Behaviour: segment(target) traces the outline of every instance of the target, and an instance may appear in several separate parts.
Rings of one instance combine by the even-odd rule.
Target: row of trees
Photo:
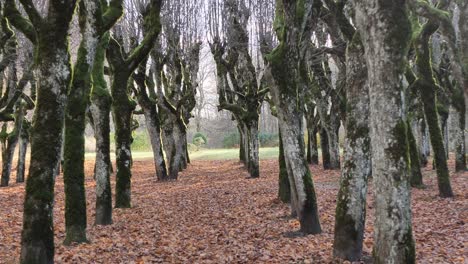
[[[349,3],[345,0],[300,1],[290,0],[211,0],[205,3],[195,1],[125,0],[49,0],[47,5],[40,1],[20,0],[21,8],[12,0],[4,0],[1,5],[0,70],[7,73],[0,103],[0,121],[14,123],[12,132],[3,125],[0,136],[4,147],[2,185],[8,185],[14,149],[20,141],[18,182],[23,179],[26,148],[31,141],[31,158],[24,207],[21,262],[26,263],[52,263],[54,251],[52,216],[55,178],[63,161],[65,192],[66,243],[86,242],[86,205],[84,181],[84,132],[87,121],[93,125],[96,142],[96,224],[112,224],[112,206],[110,146],[110,113],[115,127],[116,171],[115,207],[131,208],[132,133],[139,125],[133,116],[143,114],[151,140],[157,180],[175,180],[189,162],[186,134],[188,122],[195,107],[202,35],[206,34],[215,63],[219,109],[230,111],[241,136],[240,160],[244,162],[252,178],[259,177],[258,128],[260,110],[265,100],[278,120],[280,135],[280,158],[279,195],[281,200],[291,203],[291,213],[299,218],[301,232],[308,234],[321,233],[316,195],[309,164],[318,164],[318,133],[320,137],[323,167],[342,170],[336,213],[334,255],[343,259],[356,260],[361,258],[368,179],[372,176],[376,193],[376,209],[374,257],[377,262],[413,263],[415,259],[411,225],[410,186],[422,186],[421,166],[426,163],[428,137],[431,144],[441,197],[453,197],[447,165],[447,151],[441,127],[445,126],[449,109],[457,123],[456,138],[456,170],[466,170],[464,138],[467,82],[466,49],[468,33],[463,25],[468,9],[463,0],[451,5],[444,1],[435,6],[425,0],[363,1]],[[25,36],[33,46],[33,65],[23,58],[22,79],[17,80],[17,35],[10,25]],[[72,67],[68,38],[76,10],[79,45]],[[341,123],[345,129],[344,158],[340,160],[338,133]],[[458,26],[452,24],[452,9],[459,13]],[[25,116],[34,107],[32,125]],[[304,140],[304,130],[308,133],[307,148]],[[29,95],[24,91],[29,83],[31,90]]]
[[[465,143],[466,79],[463,50],[466,40],[462,18],[466,15],[467,5],[459,1],[450,5],[447,0],[434,5],[427,1],[363,1],[351,4],[346,1],[248,1],[236,0],[220,1],[212,0],[206,15],[209,25],[209,40],[216,67],[219,108],[230,111],[237,122],[241,139],[240,159],[245,163],[252,177],[258,177],[258,109],[265,99],[278,119],[281,137],[280,156],[279,196],[282,201],[291,203],[292,213],[299,218],[302,232],[314,234],[321,232],[313,183],[307,163],[318,164],[317,132],[320,134],[323,165],[325,169],[341,169],[342,174],[337,202],[335,230],[334,255],[343,259],[358,260],[362,252],[368,179],[372,177],[377,195],[374,258],[378,262],[412,263],[415,257],[411,226],[410,187],[423,187],[421,167],[426,166],[430,142],[441,197],[453,197],[447,163],[448,149],[446,128],[449,110],[454,124],[455,171],[466,171]],[[340,124],[344,124],[345,136],[343,164],[340,164],[338,132]],[[305,147],[303,119],[306,123],[309,143]],[[452,13],[459,13],[460,17],[452,22]],[[271,27],[276,32],[276,36],[271,35]]]
[[[20,152],[18,182],[23,180],[27,143],[31,140],[31,159],[26,186],[23,223],[21,263],[52,263],[54,254],[53,227],[52,216],[55,178],[62,162],[65,187],[65,204],[66,244],[86,242],[86,203],[84,181],[84,134],[87,121],[93,126],[96,142],[95,178],[96,182],[96,214],[95,223],[102,225],[112,224],[112,194],[110,182],[112,167],[110,152],[111,112],[115,129],[116,155],[116,177],[115,208],[131,208],[132,131],[139,127],[133,115],[144,115],[154,153],[157,178],[162,181],[177,179],[179,171],[185,169],[189,161],[187,149],[186,128],[194,108],[201,41],[198,13],[200,5],[187,1],[163,4],[163,0],[61,1],[50,0],[48,4],[22,0],[20,9],[14,0],[8,0],[1,3],[2,39],[2,73],[7,69],[7,90],[3,93],[1,119],[4,123],[1,136],[4,147],[3,171],[9,175],[2,176],[2,186],[8,186],[14,150],[20,138]],[[15,32],[20,32],[33,44],[34,59],[23,59],[33,64],[23,66],[23,78],[18,81],[16,77],[17,53],[17,40]],[[69,31],[80,43],[72,66],[69,48]],[[35,108],[31,130],[25,112]],[[6,122],[14,122],[14,129],[8,133]],[[30,83],[31,94],[27,95],[25,88]],[[107,79],[112,84],[108,88]]]

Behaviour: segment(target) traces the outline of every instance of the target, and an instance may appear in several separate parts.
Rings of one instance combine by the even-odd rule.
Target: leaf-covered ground
[[[56,201],[54,217],[55,229],[56,263],[333,263],[332,252],[334,214],[339,175],[339,171],[324,171],[316,166],[312,168],[318,199],[323,233],[319,235],[291,238],[287,232],[298,229],[298,221],[289,217],[290,208],[277,200],[277,162],[273,160],[261,161],[261,179],[246,179],[247,174],[237,161],[196,161],[182,174],[177,182],[160,183],[155,181],[153,163],[149,161],[135,161],[132,188],[133,209],[114,209],[114,224],[110,226],[94,226],[95,186],[92,176],[92,163],[88,162],[86,183],[88,211],[88,237],[91,243],[75,246],[64,246],[64,198],[62,177],[57,178],[56,191]],[[452,174],[452,186],[457,196],[453,199],[438,199],[434,170],[427,168],[424,173],[427,188],[423,190],[412,189],[413,222],[418,263],[467,263],[468,241],[468,173]],[[24,184],[14,184],[10,187],[0,189],[0,263],[15,263],[19,260]],[[373,198],[372,193],[369,198],[364,248],[367,259],[372,250]]]

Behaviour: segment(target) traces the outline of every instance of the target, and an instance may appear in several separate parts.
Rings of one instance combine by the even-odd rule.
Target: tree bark
[[[93,86],[91,94],[91,100],[90,111],[94,122],[94,134],[96,141],[96,147],[95,168],[94,177],[96,181],[96,207],[95,224],[100,225],[108,225],[112,224],[112,193],[110,181],[110,174],[112,169],[112,165],[110,155],[110,116],[112,99],[108,89],[106,81],[104,77],[104,64],[106,51],[108,44],[110,35],[106,32],[102,37],[97,47],[92,74],[93,80]]]
[[[2,172],[1,176],[0,187],[5,187],[9,185],[14,153],[20,137],[22,130],[24,115],[22,108],[17,108],[15,115],[15,121],[13,131],[9,133],[6,133],[6,123],[4,123],[2,130]]]
[[[149,108],[143,107],[143,104],[139,103],[144,109],[144,113],[146,124],[147,129],[150,136],[156,173],[157,178],[159,181],[163,181],[167,180],[168,175],[167,174],[166,164],[164,158],[162,143],[161,138],[161,133],[160,122],[156,107],[156,105],[153,105]]]
[[[30,124],[25,118],[23,121],[23,126],[21,130],[19,144],[19,150],[18,157],[17,170],[16,181],[17,183],[21,183],[25,181],[25,176],[26,160],[27,150],[29,143],[29,130],[31,125]]]
[[[279,155],[278,159],[279,165],[279,181],[278,196],[280,200],[284,203],[289,203],[291,200],[291,189],[288,177],[288,174],[286,166],[286,160],[285,160],[283,144],[282,139],[281,132],[279,132]]]
[[[320,141],[322,156],[322,165],[324,170],[332,169],[331,168],[331,158],[330,156],[328,135],[325,129],[321,127],[320,132]]]
[[[86,235],[86,202],[84,181],[85,179],[84,164],[85,148],[85,140],[86,112],[89,104],[91,88],[91,75],[94,62],[96,49],[99,41],[98,30],[99,25],[100,7],[90,0],[85,0],[80,2],[79,6],[80,28],[82,39],[78,51],[77,60],[74,68],[72,82],[68,95],[68,101],[66,106],[65,123],[64,157],[63,172],[65,192],[65,227],[66,235],[64,244],[69,245],[72,243],[83,243],[88,241]]]
[[[367,182],[371,172],[371,151],[369,131],[369,88],[367,84],[367,69],[364,54],[364,48],[362,45],[360,36],[357,32],[352,41],[348,44],[346,62],[346,96],[347,100],[346,123],[346,134],[344,148],[344,160],[341,174],[340,187],[337,199],[333,252],[334,256],[351,261],[356,261],[360,259],[362,255],[362,246],[364,235],[364,231],[366,211]]]
[[[306,39],[310,31],[303,26],[308,24],[312,15],[312,6],[310,2],[276,0],[276,8],[275,27],[279,40],[279,44],[267,57],[266,77],[272,79],[274,83],[270,89],[277,110],[283,145],[285,158],[289,181],[291,185],[291,195],[292,207],[299,219],[301,232],[309,234],[316,234],[321,232],[316,196],[312,178],[305,156],[305,147],[303,131],[303,99],[301,95],[305,86],[299,74],[299,68],[301,40]]]
[[[308,131],[308,145],[307,160],[309,164],[318,165],[319,163],[318,149],[317,142],[317,129],[315,128],[309,128]]]
[[[252,120],[247,127],[248,145],[248,152],[247,150],[248,156],[248,170],[251,178],[258,178],[259,176],[259,149],[258,126],[258,122],[253,122]]]
[[[416,40],[415,45],[416,55],[417,75],[418,79],[413,84],[419,91],[423,105],[425,117],[429,130],[430,138],[433,151],[434,163],[436,168],[439,191],[439,195],[442,197],[453,197],[453,193],[450,182],[447,161],[447,157],[442,132],[439,123],[439,112],[437,108],[437,104],[436,93],[437,85],[435,81],[431,64],[431,54],[429,40],[431,36],[439,27],[438,23],[433,21],[428,21],[422,28],[420,33]]]
[[[415,138],[412,131],[410,122],[411,121],[407,120],[407,131],[409,148],[410,170],[410,183],[412,187],[422,187],[423,185],[423,180],[421,170],[421,163],[419,158],[420,156]]]
[[[36,106],[34,114],[31,135],[31,160],[28,179],[26,185],[21,246],[21,263],[53,263],[54,251],[53,211],[54,199],[54,178],[57,173],[56,165],[60,160],[65,104],[67,96],[67,90],[70,84],[71,74],[70,56],[68,46],[68,29],[76,4],[76,0],[51,0],[48,8],[47,17],[42,18],[32,4],[26,8],[30,20],[21,16],[12,0],[8,0],[5,6],[10,10],[5,13],[10,16],[12,24],[21,31],[34,43],[38,82]]]
[[[405,0],[374,0],[355,2],[356,12],[355,17],[365,51],[365,56],[368,69],[370,105],[370,130],[372,154],[372,173],[374,181],[375,202],[374,246],[373,253],[374,263],[415,263],[415,245],[413,240],[411,224],[411,211],[409,185],[409,166],[407,132],[402,109],[403,101],[402,96],[405,59],[408,51],[411,38],[411,25],[408,17],[407,4]]]

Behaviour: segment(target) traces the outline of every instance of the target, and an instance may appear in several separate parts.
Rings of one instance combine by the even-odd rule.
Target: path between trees
[[[63,181],[61,176],[57,179],[55,212],[54,219],[56,242],[56,263],[254,263],[287,263],[291,262],[320,263],[331,263],[335,203],[338,190],[339,171],[324,171],[317,167],[311,167],[316,187],[323,233],[315,236],[291,237],[289,231],[300,228],[298,221],[289,217],[290,208],[277,200],[277,162],[273,160],[261,161],[261,179],[246,179],[248,174],[237,161],[195,161],[177,182],[160,183],[155,180],[152,161],[135,161],[132,183],[133,209],[114,209],[114,225],[105,227],[93,225],[95,201],[94,182],[92,175],[93,162],[87,162],[87,177],[86,181],[88,217],[88,237],[92,243],[68,247],[62,245],[64,238],[64,204]],[[423,171],[427,190],[413,190],[413,223],[418,263],[464,263],[465,246],[468,241],[467,221],[468,217],[468,173],[451,174],[454,191],[459,195],[453,199],[438,199],[435,172],[428,168]],[[24,184],[15,184],[0,190],[0,263],[17,263],[19,258]],[[368,215],[364,245],[365,255],[370,256],[372,247],[373,195],[369,195]]]

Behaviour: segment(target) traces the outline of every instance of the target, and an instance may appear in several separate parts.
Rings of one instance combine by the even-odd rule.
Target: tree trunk
[[[156,107],[156,105],[153,105],[148,108],[144,107],[144,113],[146,125],[151,142],[155,167],[156,174],[158,181],[163,181],[167,180],[168,175],[167,174],[166,164],[164,158],[162,143],[161,138],[161,133],[160,122]],[[139,104],[143,107],[141,103]]]
[[[65,123],[64,156],[63,172],[65,192],[65,219],[66,235],[64,244],[69,245],[72,243],[82,243],[87,242],[86,233],[87,222],[85,188],[84,184],[85,178],[84,164],[85,160],[85,140],[86,114],[90,99],[89,95],[91,91],[91,75],[95,57],[96,49],[99,41],[97,33],[97,15],[101,15],[97,10],[95,3],[88,0],[80,3],[79,8],[80,30],[82,35],[82,39],[78,50],[77,59],[73,73],[72,84],[68,96],[68,101],[66,107]]]
[[[426,123],[425,118],[422,118],[417,121],[416,122],[416,127],[419,140],[418,143],[418,151],[420,155],[420,162],[422,167],[426,167],[428,164],[428,158],[430,155],[430,151],[429,132]]]
[[[339,128],[339,120],[338,122],[338,126],[336,127],[334,126],[332,130],[327,131],[328,137],[328,141],[330,157],[330,169],[340,169],[340,161],[339,140],[338,134]]]
[[[317,140],[317,129],[315,128],[310,128],[306,131],[308,131],[308,145],[307,160],[309,164],[318,165],[319,163],[318,151]]]
[[[326,130],[323,128],[321,128],[320,131],[320,141],[322,156],[322,161],[323,169],[327,170],[330,169],[331,169],[331,161],[329,143],[328,136]]]
[[[278,196],[280,200],[284,203],[289,203],[291,200],[291,189],[288,177],[288,173],[287,171],[283,145],[282,140],[281,132],[279,132],[279,156],[278,160],[279,164],[279,183]]]
[[[346,134],[344,148],[344,161],[341,174],[340,189],[337,198],[333,252],[334,256],[351,261],[356,261],[360,259],[362,255],[362,246],[364,235],[364,231],[366,211],[367,182],[371,172],[371,151],[369,131],[369,88],[367,84],[367,69],[364,55],[364,51],[359,34],[357,32],[352,41],[348,44],[346,68],[347,72],[346,83],[347,83],[346,90],[347,106],[346,117]]]
[[[37,98],[31,134],[31,160],[27,182],[24,206],[21,256],[21,263],[53,263],[54,249],[53,213],[54,199],[54,179],[57,174],[57,165],[60,161],[60,157],[62,141],[62,132],[67,89],[69,85],[71,74],[70,57],[68,52],[67,27],[68,23],[59,19],[61,34],[57,32],[58,28],[43,28],[44,32],[40,36],[38,51],[36,55],[38,68],[38,79]],[[48,11],[52,13],[61,11]]]
[[[421,170],[421,163],[419,159],[420,156],[415,138],[412,131],[410,122],[411,121],[407,120],[407,131],[409,148],[410,170],[411,174],[410,175],[410,183],[412,187],[422,187],[423,185],[423,180]]]
[[[296,196],[293,199],[294,210],[299,218],[302,232],[309,234],[316,234],[321,232],[320,222],[319,221],[317,204],[315,192],[310,172],[305,156],[305,147],[303,134],[302,115],[294,110],[295,103],[289,102],[290,108],[284,111],[279,107],[278,114],[280,125],[285,158],[289,181],[292,186],[291,191],[291,196]]]
[[[421,29],[415,43],[416,56],[417,74],[417,80],[413,84],[419,91],[423,105],[424,112],[429,131],[431,143],[433,151],[434,163],[436,167],[439,191],[439,195],[442,197],[453,197],[453,192],[450,184],[449,173],[447,163],[447,154],[444,145],[443,135],[439,123],[439,114],[444,111],[437,111],[442,109],[437,109],[437,102],[436,95],[437,85],[435,81],[431,63],[431,51],[429,41],[431,35],[435,33],[439,27],[438,23],[429,20]]]
[[[24,116],[23,110],[21,108],[17,108],[15,115],[15,121],[13,131],[10,133],[8,133],[6,138],[2,145],[2,171],[1,178],[0,187],[4,187],[9,185],[14,153],[21,134]],[[6,134],[6,122],[4,123],[5,131]]]
[[[132,156],[131,152],[132,132],[132,113],[135,107],[134,102],[129,100],[127,93],[127,83],[130,75],[126,72],[116,71],[113,75],[113,80],[111,88],[113,101],[112,106],[113,119],[115,123],[116,165],[117,164],[115,206],[117,208],[131,208],[131,178]]]
[[[453,106],[453,111],[450,112],[451,118],[455,124],[453,126],[453,133],[455,152],[455,172],[464,171],[467,169],[466,163],[465,144],[465,107],[464,103],[463,98],[459,98],[461,104],[460,110]]]
[[[238,124],[239,140],[239,159],[241,163],[245,164],[246,158],[245,158],[244,141],[244,137],[242,129],[240,124]]]
[[[370,128],[372,160],[372,172],[374,184],[375,200],[374,246],[373,253],[374,263],[415,263],[415,245],[413,240],[411,222],[411,210],[409,184],[409,165],[407,132],[402,110],[403,100],[402,96],[405,59],[408,51],[411,38],[411,26],[407,12],[407,4],[405,0],[383,1],[364,0],[356,4],[356,23],[360,32],[365,51],[365,56],[368,69],[370,108]]]
[[[23,126],[21,130],[19,144],[19,150],[18,157],[17,170],[16,181],[17,183],[21,183],[25,181],[25,174],[26,160],[27,150],[29,142],[29,135],[30,123],[25,118],[23,121]]]
[[[96,51],[96,55],[94,63],[92,76],[93,78],[93,89],[91,95],[91,102],[90,109],[94,124],[94,134],[96,141],[96,147],[95,168],[94,177],[96,181],[96,207],[95,224],[100,225],[108,225],[112,224],[112,193],[110,181],[110,176],[112,169],[112,165],[110,155],[110,116],[112,99],[108,89],[106,81],[104,77],[104,65],[106,49],[109,41],[109,33],[106,33],[101,39]]]
[[[248,163],[247,161],[248,166],[248,170],[251,178],[258,178],[259,176],[259,149],[258,126],[258,122],[250,122],[248,126],[247,125],[248,147]]]

